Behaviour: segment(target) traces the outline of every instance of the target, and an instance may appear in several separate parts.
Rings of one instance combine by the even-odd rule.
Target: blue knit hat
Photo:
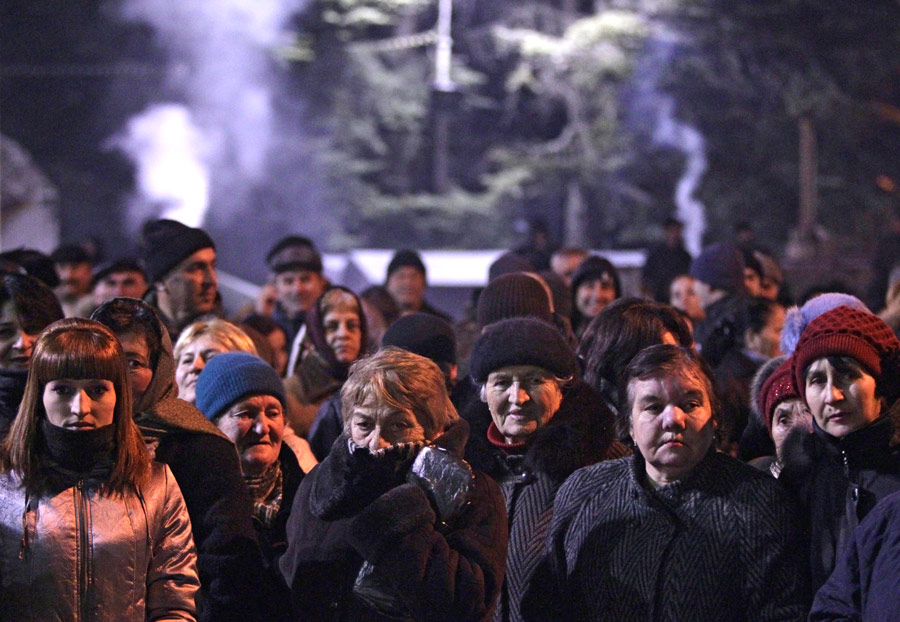
[[[270,395],[276,397],[284,407],[286,402],[282,380],[274,369],[257,356],[242,352],[231,352],[218,355],[209,360],[198,378],[196,385],[196,406],[208,419],[213,420],[237,401],[245,397],[257,395]]]

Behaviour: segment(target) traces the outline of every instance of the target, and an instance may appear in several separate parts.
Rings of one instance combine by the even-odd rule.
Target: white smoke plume
[[[661,91],[659,84],[662,73],[668,66],[675,47],[674,38],[670,33],[660,32],[648,42],[649,50],[636,69],[634,118],[643,123],[645,119],[652,119],[654,124],[651,136],[654,143],[676,149],[686,157],[685,169],[676,186],[674,198],[677,218],[684,223],[684,237],[686,249],[696,257],[702,249],[702,237],[706,229],[705,205],[694,195],[707,168],[707,161],[704,137],[696,127],[677,119],[675,115],[676,103],[674,97]]]
[[[209,177],[208,162],[209,150],[202,132],[192,122],[190,112],[185,106],[176,104],[153,104],[139,115],[129,119],[125,128],[110,141],[111,146],[119,148],[129,155],[137,165],[136,177],[137,195],[133,198],[129,207],[129,227],[136,230],[145,220],[156,217],[172,218],[194,227],[201,225],[209,203]]]
[[[675,118],[674,114],[675,100],[670,96],[660,96],[658,114],[652,140],[656,143],[672,147],[682,152],[686,157],[685,169],[676,186],[675,195],[676,217],[684,223],[684,239],[687,250],[696,257],[702,249],[702,237],[706,227],[705,206],[694,194],[707,168],[704,136],[694,127]]]
[[[215,205],[215,221],[227,223],[243,210],[255,184],[263,181],[276,127],[273,110],[275,83],[270,51],[291,41],[286,22],[305,0],[186,0],[178,3],[167,0],[126,0],[121,10],[124,18],[153,25],[160,46],[167,52],[171,69],[164,88],[168,101],[151,102],[142,113],[129,120],[126,127],[112,142],[127,153],[137,167],[138,191],[130,206],[129,223],[133,228],[149,217],[171,217],[197,227],[205,222],[209,205]]]

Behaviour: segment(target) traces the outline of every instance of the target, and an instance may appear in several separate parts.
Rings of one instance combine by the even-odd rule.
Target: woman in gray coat
[[[669,345],[655,345],[640,352],[625,369],[623,412],[627,413],[637,450],[630,458],[602,462],[575,472],[560,489],[554,504],[547,555],[523,607],[526,620],[661,621],[702,620],[706,622],[800,620],[805,613],[803,551],[790,502],[776,480],[714,449],[714,438],[720,410],[707,366],[691,350]]]

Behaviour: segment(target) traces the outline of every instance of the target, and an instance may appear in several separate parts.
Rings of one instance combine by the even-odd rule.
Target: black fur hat
[[[491,372],[500,368],[513,365],[532,365],[543,368],[561,378],[571,377],[577,374],[578,367],[575,355],[560,332],[551,324],[538,319],[518,317],[499,321],[487,327],[474,346],[470,361],[470,373],[474,381],[480,384],[484,383]]]

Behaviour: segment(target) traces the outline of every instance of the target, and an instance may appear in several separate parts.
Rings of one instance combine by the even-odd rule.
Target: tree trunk
[[[808,241],[812,239],[816,222],[818,205],[817,184],[817,149],[815,129],[812,120],[809,116],[802,116],[799,121],[799,181],[800,197],[799,222],[798,226],[800,239]]]
[[[587,233],[588,226],[587,209],[580,184],[576,179],[568,182],[564,217],[565,225],[564,242],[566,246],[576,246],[588,248],[589,244]]]

